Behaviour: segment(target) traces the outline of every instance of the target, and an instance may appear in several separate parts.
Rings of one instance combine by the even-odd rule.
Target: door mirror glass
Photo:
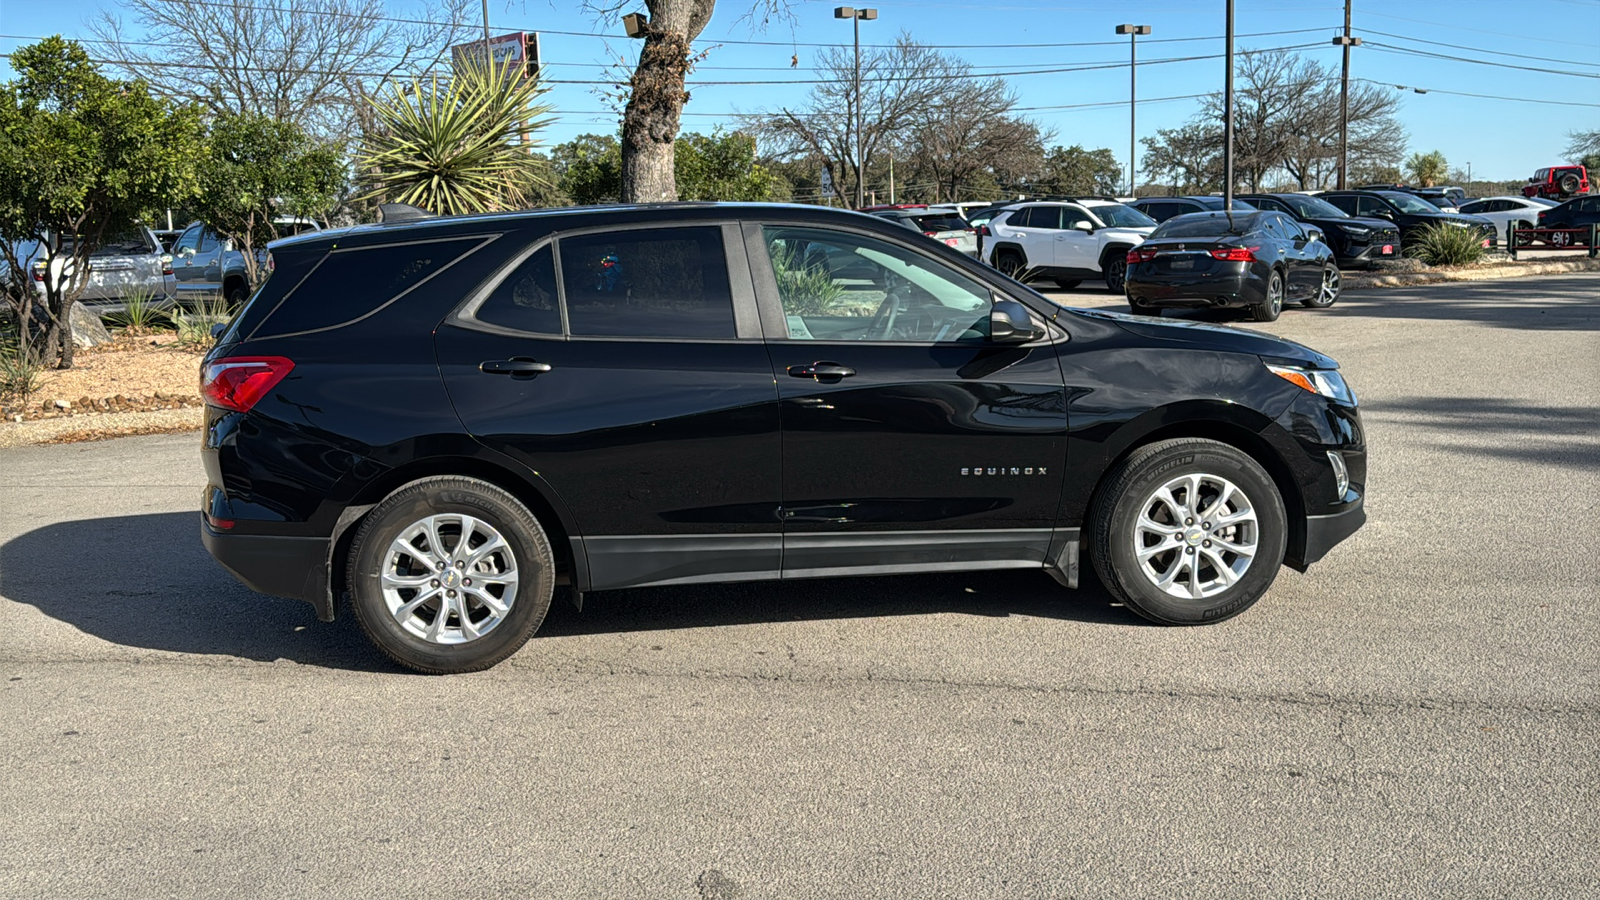
[[[1026,307],[1018,301],[1007,299],[996,299],[991,309],[990,317],[989,340],[996,343],[1024,343],[1042,338],[1044,331],[1036,326]]]

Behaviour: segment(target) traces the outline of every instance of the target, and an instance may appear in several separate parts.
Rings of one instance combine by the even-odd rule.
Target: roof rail
[[[413,205],[401,203],[388,203],[379,205],[380,221],[384,223],[409,221],[434,217],[434,214]]]

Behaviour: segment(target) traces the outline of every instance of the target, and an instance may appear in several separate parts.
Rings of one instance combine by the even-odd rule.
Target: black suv
[[[1425,228],[1441,226],[1476,228],[1481,234],[1485,249],[1495,247],[1498,239],[1497,228],[1491,220],[1477,216],[1448,213],[1410,193],[1397,191],[1328,191],[1317,196],[1353,217],[1383,219],[1391,222],[1399,229],[1402,245],[1408,244]]]
[[[1400,237],[1398,227],[1387,219],[1354,217],[1317,196],[1295,193],[1248,194],[1240,196],[1260,209],[1284,213],[1302,223],[1320,228],[1340,268],[1368,267],[1376,260],[1397,257],[1400,253]]]
[[[1155,622],[1198,625],[1241,613],[1268,589],[1282,563],[1302,570],[1362,525],[1366,455],[1357,403],[1332,360],[1293,342],[1246,331],[1063,308],[963,255],[875,217],[808,206],[664,204],[425,219],[314,233],[272,243],[272,274],[229,325],[203,363],[205,488],[201,533],[209,552],[253,590],[308,600],[327,621],[346,594],[363,629],[393,660],[426,673],[484,669],[515,652],[539,627],[558,584],[573,594],[634,586],[983,569],[1033,568],[1075,587],[1082,549],[1114,596]]]

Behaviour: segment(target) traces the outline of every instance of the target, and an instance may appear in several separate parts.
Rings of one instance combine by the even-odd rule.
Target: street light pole
[[[1151,34],[1151,28],[1147,25],[1122,24],[1116,27],[1116,34],[1127,34],[1130,38],[1130,145],[1129,168],[1129,197],[1136,197],[1136,36]]]
[[[834,12],[836,18],[849,18],[853,20],[854,38],[854,75],[853,88],[855,115],[856,208],[865,207],[864,176],[864,164],[863,113],[861,99],[861,89],[859,23],[863,20],[875,20],[877,16],[877,9],[857,9],[850,7],[837,7]]]
[[[1234,135],[1234,0],[1226,0],[1225,54],[1226,64],[1224,102],[1225,133],[1224,148],[1224,210],[1231,210],[1233,206],[1234,182],[1234,161],[1233,157]]]

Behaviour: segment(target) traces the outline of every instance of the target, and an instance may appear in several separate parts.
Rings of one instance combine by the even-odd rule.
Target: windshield
[[[1231,217],[1219,214],[1193,214],[1176,217],[1161,223],[1151,235],[1149,239],[1170,238],[1215,237],[1246,234],[1253,229],[1257,216],[1253,214],[1236,214]]]
[[[1349,218],[1348,214],[1324,200],[1316,197],[1304,195],[1281,195],[1276,198],[1294,211],[1297,216],[1304,218]]]
[[[1417,197],[1408,194],[1390,193],[1384,197],[1403,212],[1415,214],[1437,214],[1441,211],[1435,206]]]
[[[1090,212],[1109,226],[1116,227],[1141,228],[1153,227],[1157,224],[1154,219],[1135,209],[1121,204],[1096,205],[1089,208]]]

